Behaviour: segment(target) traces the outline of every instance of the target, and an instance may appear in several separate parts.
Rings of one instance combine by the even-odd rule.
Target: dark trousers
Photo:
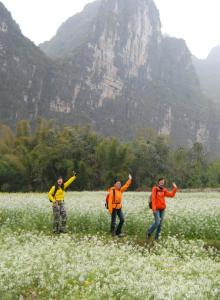
[[[117,235],[121,234],[122,230],[122,227],[124,223],[124,217],[122,209],[113,209],[113,211],[111,217],[111,232],[113,235]],[[120,221],[119,222],[118,226],[116,225],[116,221],[118,215]]]

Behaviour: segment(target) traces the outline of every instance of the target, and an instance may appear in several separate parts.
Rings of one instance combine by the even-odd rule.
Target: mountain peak
[[[101,0],[97,0],[97,1],[87,4],[84,8],[82,12],[75,15],[71,17],[66,21],[59,27],[55,36],[51,40],[46,42],[39,45],[42,50],[49,56],[54,59],[63,57],[71,55],[74,50],[80,47],[84,43],[86,42],[94,20],[96,17],[99,10],[101,4]]]
[[[144,31],[153,29],[160,33],[160,28],[161,26],[158,11],[152,0],[99,0],[86,5],[82,12],[75,15],[62,24],[58,30],[56,36],[49,41],[40,45],[41,49],[49,56],[53,58],[61,58],[69,56],[77,49],[79,49],[82,44],[91,43],[91,38],[95,38],[95,34],[97,37],[103,30],[107,30],[113,32],[117,31],[121,40],[121,42],[125,41],[128,30],[132,31],[132,34],[141,35],[143,36]],[[136,16],[136,24],[134,25],[134,19]],[[139,32],[135,32],[134,28]],[[147,25],[150,28],[146,28]]]
[[[203,60],[195,59],[193,60],[198,75],[201,83],[201,86],[205,94],[214,101],[216,105],[220,108],[220,87],[219,83],[220,73],[220,45],[218,45],[211,50],[207,58],[208,59],[201,59]]]
[[[202,94],[199,83],[192,64],[191,55],[184,41],[180,39],[167,38],[162,35],[159,13],[152,0],[104,0],[94,2],[86,6],[83,11],[64,22],[50,42],[42,44],[41,48],[52,60],[46,57],[36,46],[23,36],[8,12],[2,7],[0,11],[2,31],[0,31],[0,120],[14,125],[15,121],[22,119],[30,119],[34,124],[38,117],[53,118],[62,123],[68,124],[90,125],[105,136],[116,136],[125,140],[134,138],[141,129],[152,128],[160,134],[169,135],[174,145],[190,145],[195,141],[205,143],[214,152],[219,151],[220,142],[219,119],[211,104]]]
[[[13,19],[10,12],[7,9],[1,1],[0,3],[0,32],[3,33],[7,33],[8,31],[17,32],[19,35],[21,32],[20,27],[18,25]]]
[[[7,9],[1,1],[0,2],[0,12],[2,15],[4,11],[4,13],[9,13]]]
[[[215,47],[210,51],[210,52],[207,58],[207,61],[210,63],[217,64],[215,63],[220,64],[220,45],[219,45]]]

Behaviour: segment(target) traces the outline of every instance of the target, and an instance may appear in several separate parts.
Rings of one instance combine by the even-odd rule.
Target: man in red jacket
[[[175,195],[177,191],[177,187],[175,183],[173,183],[173,189],[171,192],[166,189],[168,188],[165,188],[165,179],[161,177],[158,181],[158,185],[153,187],[152,192],[152,209],[155,221],[154,222],[150,227],[147,232],[147,236],[149,239],[155,230],[156,230],[155,240],[158,240],[160,234],[163,221],[166,207],[166,204],[165,197],[168,197],[173,198]]]

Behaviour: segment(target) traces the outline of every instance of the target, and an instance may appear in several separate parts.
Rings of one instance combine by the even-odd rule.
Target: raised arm
[[[54,204],[55,200],[55,199],[53,195],[55,191],[55,186],[53,186],[50,190],[48,194],[49,200],[53,202]]]
[[[132,177],[129,173],[129,177],[128,181],[125,183],[126,184],[121,187],[121,191],[122,193],[126,191],[128,189],[132,182]]]
[[[177,191],[177,187],[175,183],[173,183],[173,190],[171,191],[166,190],[165,195],[165,197],[173,198],[175,195]]]
[[[69,179],[69,180],[64,183],[64,189],[66,189],[75,181],[76,177],[75,175],[73,176]]]

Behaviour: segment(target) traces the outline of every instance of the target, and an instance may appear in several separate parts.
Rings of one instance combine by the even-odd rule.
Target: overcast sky
[[[161,14],[162,28],[163,32],[176,37],[180,37],[185,39],[192,53],[198,57],[203,58],[207,56],[211,48],[220,44],[220,0],[155,0]],[[14,18],[20,26],[24,34],[37,44],[51,38],[55,33],[60,24],[69,17],[82,10],[85,4],[94,0],[2,0],[6,7],[11,11]]]

